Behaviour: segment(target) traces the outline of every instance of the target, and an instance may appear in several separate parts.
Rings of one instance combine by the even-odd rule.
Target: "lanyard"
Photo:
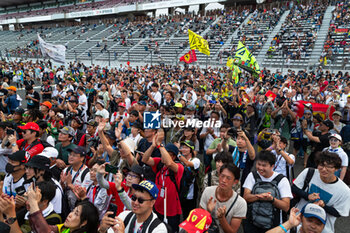
[[[164,175],[164,168],[163,166],[161,174],[162,178],[162,188],[166,187],[165,186],[165,180],[168,173],[168,168],[165,173]]]
[[[245,151],[243,155],[244,156],[240,156],[240,153],[237,146],[232,154],[233,160],[235,165],[240,168],[244,169],[245,167],[247,156],[247,150],[245,150]]]
[[[80,171],[84,165],[84,163],[83,163],[78,170],[74,176],[72,180],[72,183],[75,183],[75,179],[79,176]],[[73,166],[70,171],[71,175],[72,174],[73,168]]]
[[[283,156],[280,154],[276,163],[275,164],[274,169],[273,167],[273,171],[275,171],[279,164]]]
[[[92,204],[93,202],[94,204],[95,199],[98,194],[100,190],[100,186],[95,186],[93,190]]]

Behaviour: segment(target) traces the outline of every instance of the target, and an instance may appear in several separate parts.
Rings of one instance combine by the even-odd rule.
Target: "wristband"
[[[14,143],[10,146],[14,147],[18,144]]]
[[[288,232],[286,228],[281,224],[278,226],[281,227],[285,233],[287,233]]]
[[[124,192],[124,188],[119,189],[121,190],[117,190],[118,193],[120,193]]]

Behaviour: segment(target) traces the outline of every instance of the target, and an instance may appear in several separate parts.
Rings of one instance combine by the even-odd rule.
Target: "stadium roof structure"
[[[43,1],[33,0],[1,0],[0,3],[0,7],[2,8],[12,6],[23,5],[32,3],[41,2]]]

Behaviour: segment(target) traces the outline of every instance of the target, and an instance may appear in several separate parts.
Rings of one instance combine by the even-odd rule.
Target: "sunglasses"
[[[135,202],[136,200],[141,204],[142,204],[146,201],[151,201],[154,199],[144,199],[140,197],[135,197],[137,196],[133,195],[131,196],[131,200]]]

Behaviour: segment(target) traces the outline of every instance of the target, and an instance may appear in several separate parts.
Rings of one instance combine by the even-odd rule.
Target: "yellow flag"
[[[325,56],[324,61],[324,65],[327,66],[327,58]]]
[[[241,41],[239,41],[234,59],[233,63],[238,66],[252,73],[260,74],[260,68],[255,58],[244,45]]]
[[[231,56],[229,57],[228,58],[226,65],[229,69],[232,69],[233,61],[232,57]]]
[[[190,30],[188,30],[189,38],[190,49],[195,49],[199,51],[204,54],[208,55],[208,56],[210,55],[210,51],[208,42],[201,36],[197,34]]]
[[[239,80],[239,75],[241,72],[238,66],[234,65],[233,64],[232,74],[232,78],[235,82],[235,84],[237,84]]]

